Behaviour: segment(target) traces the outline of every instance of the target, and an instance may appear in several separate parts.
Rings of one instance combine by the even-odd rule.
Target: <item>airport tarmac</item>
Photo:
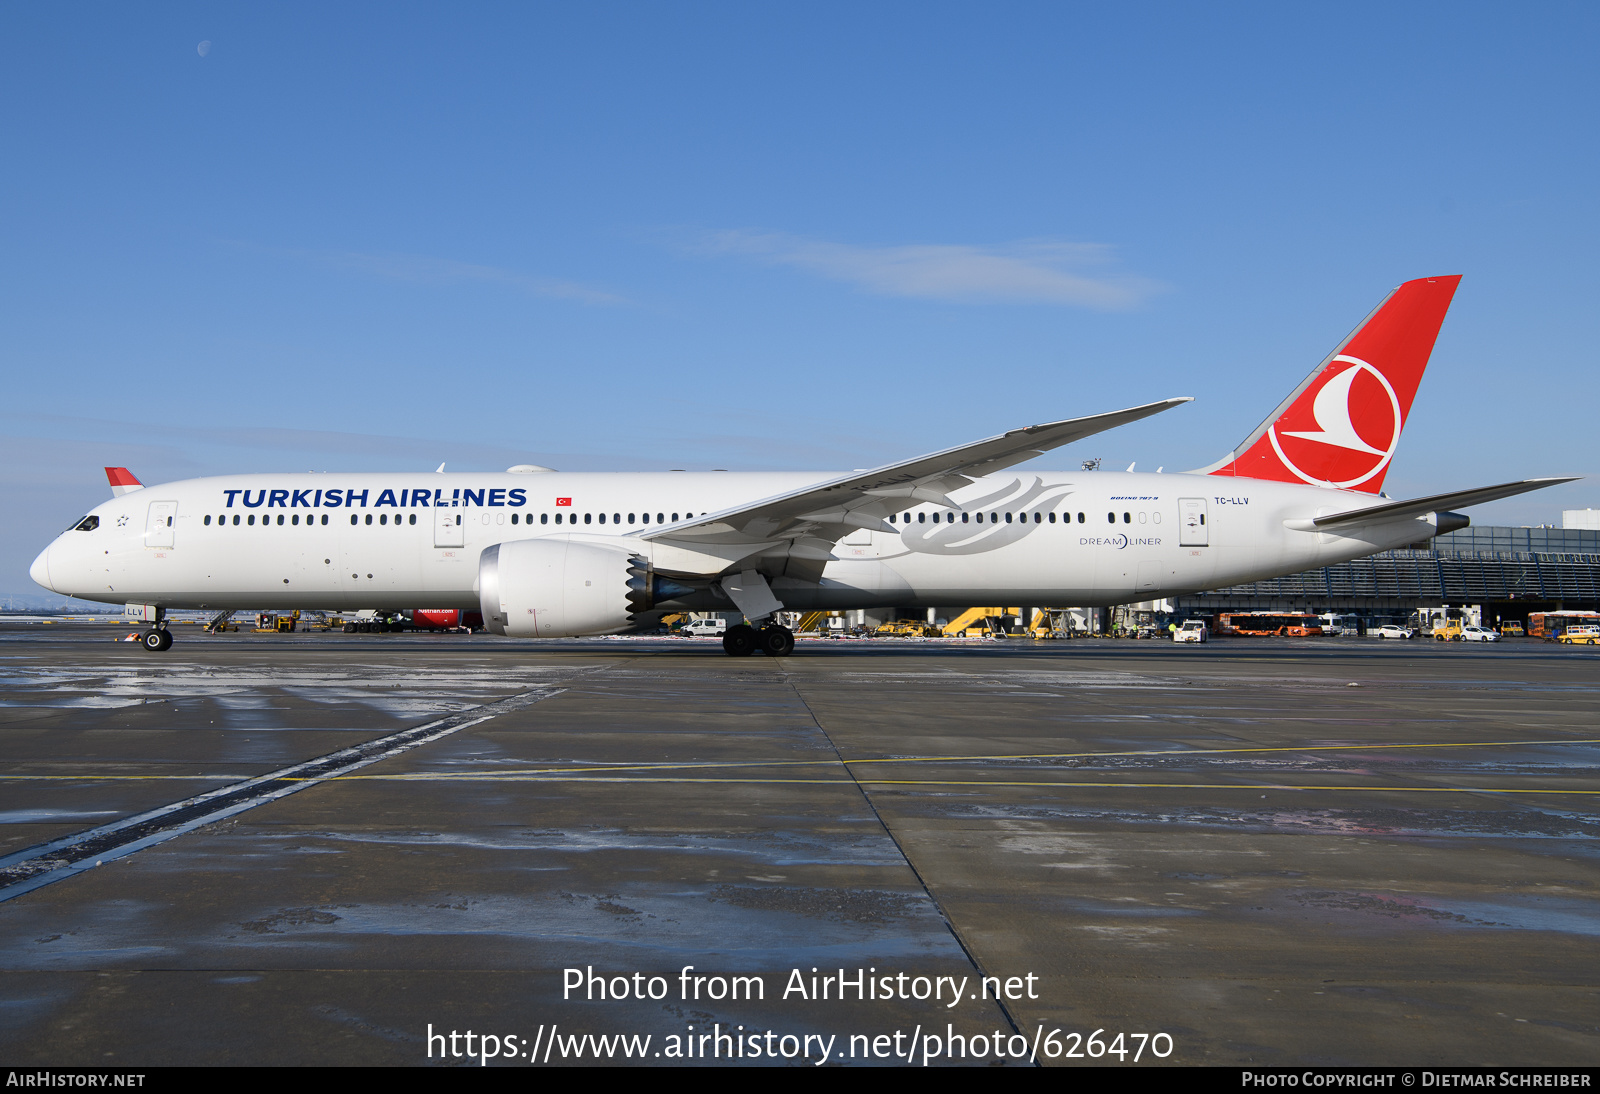
[[[905,1063],[1084,1063],[1104,1043],[1148,1064],[1587,1064],[1600,1060],[1600,655],[1528,640],[1485,647],[1356,639],[1030,642],[802,641],[793,657],[729,659],[715,640],[522,641],[450,635],[204,635],[184,627],[167,655],[109,641],[110,625],[0,627],[0,1061],[21,1065],[463,1064],[467,1029],[526,1063],[594,1062],[586,1034],[652,1037],[633,1062],[679,1063],[673,1050],[742,1051],[746,1062]],[[629,999],[562,998],[569,969],[590,969]],[[856,999],[857,970],[887,997]],[[1003,999],[976,998],[987,976]]]

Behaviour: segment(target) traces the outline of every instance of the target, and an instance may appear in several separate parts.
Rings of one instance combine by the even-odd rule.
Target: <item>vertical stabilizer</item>
[[[143,488],[143,484],[125,467],[106,467],[105,471],[113,493],[113,497],[120,497],[126,494]]]
[[[1220,463],[1202,471],[1209,474],[1291,482],[1376,493],[1380,491],[1437,336],[1461,277],[1450,276],[1412,280],[1395,289],[1366,320],[1336,348],[1252,434]]]

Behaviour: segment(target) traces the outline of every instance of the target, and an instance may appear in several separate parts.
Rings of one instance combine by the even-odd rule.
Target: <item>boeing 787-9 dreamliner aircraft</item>
[[[170,648],[169,609],[473,609],[498,634],[521,637],[600,636],[652,623],[667,611],[738,611],[749,621],[724,636],[728,654],[790,654],[794,635],[773,619],[778,610],[1007,604],[1106,606],[1252,582],[1412,544],[1470,523],[1456,509],[1571,480],[1533,479],[1405,501],[1388,500],[1381,487],[1459,277],[1437,277],[1400,285],[1234,450],[1212,467],[1182,474],[1006,470],[1047,451],[1190,401],[1186,397],[1034,426],[871,470],[842,473],[564,473],[524,465],[501,473],[238,475],[143,486],[124,468],[107,469],[115,496],[78,521],[40,554],[30,570],[35,582],[58,593],[127,606],[147,623],[145,648]]]

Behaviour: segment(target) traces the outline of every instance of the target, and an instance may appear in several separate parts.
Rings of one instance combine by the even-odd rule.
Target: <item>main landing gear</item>
[[[723,645],[726,653],[731,656],[748,656],[759,650],[773,657],[787,656],[793,652],[795,644],[794,634],[786,627],[769,623],[758,629],[742,623],[728,628],[723,637]]]
[[[163,652],[169,649],[173,643],[173,639],[169,631],[163,627],[153,627],[141,635],[140,642],[145,650],[153,652]]]
[[[348,621],[344,623],[342,629],[343,633],[382,633],[393,632],[398,633],[404,631],[404,625],[401,621],[377,620]]]

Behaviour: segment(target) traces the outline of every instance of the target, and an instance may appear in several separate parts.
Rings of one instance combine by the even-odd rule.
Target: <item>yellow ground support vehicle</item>
[[[1037,640],[1060,639],[1068,639],[1073,636],[1072,615],[1065,609],[1046,608],[1034,609],[1033,617],[1026,631],[1029,637]]]
[[[283,614],[262,612],[258,614],[257,626],[253,629],[257,633],[290,633],[296,630],[300,612],[296,610],[291,613]]]
[[[1432,632],[1432,636],[1438,641],[1463,641],[1463,623],[1459,620],[1450,620],[1436,625]]]
[[[828,626],[829,611],[812,611],[804,615],[793,632],[797,634],[821,634],[825,632]]]
[[[969,609],[949,622],[943,629],[943,635],[950,637],[979,637],[1003,633],[1000,622],[1005,616],[1021,616],[1021,608],[985,607],[975,607]]]
[[[874,637],[938,637],[942,633],[939,628],[920,620],[910,619],[901,619],[887,622],[875,628]]]
[[[1558,642],[1570,644],[1584,644],[1593,645],[1600,644],[1600,626],[1592,625],[1580,625],[1567,628],[1558,638]]]
[[[1503,621],[1500,625],[1500,632],[1503,637],[1522,637],[1526,634],[1522,623],[1518,621]]]

